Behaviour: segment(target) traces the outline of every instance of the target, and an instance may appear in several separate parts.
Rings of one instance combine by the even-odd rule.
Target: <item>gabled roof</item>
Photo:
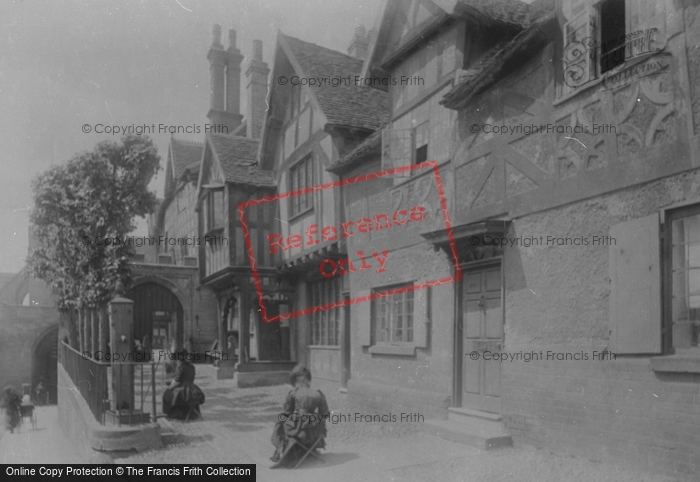
[[[404,0],[386,0],[375,28],[376,34],[373,38],[369,48],[367,59],[363,68],[362,77],[371,77],[380,72],[384,64],[389,64],[419,44],[425,36],[439,30],[444,23],[452,18],[471,21],[488,28],[494,27],[499,29],[499,35],[505,35],[510,36],[526,28],[530,23],[530,6],[519,0],[425,0],[431,3],[442,11],[442,15],[434,14],[432,21],[427,21],[417,26],[398,44],[390,43],[390,33],[392,29],[392,22],[397,21],[397,5]]]
[[[523,29],[529,25],[529,14],[530,6],[519,0],[458,0],[455,5],[453,14],[462,17],[473,17],[487,21],[491,21],[499,23],[503,25]]]
[[[369,156],[374,155],[381,156],[382,130],[387,124],[378,129],[351,151],[341,158],[329,166],[326,170],[336,174],[340,174],[357,165]]]
[[[528,20],[531,24],[524,30],[507,42],[500,42],[487,51],[476,67],[466,71],[457,85],[447,93],[440,103],[445,106],[452,109],[459,109],[503,75],[506,70],[514,68],[531,58],[533,52],[538,50],[548,43],[550,39],[547,33],[548,26],[556,21],[555,0],[537,0],[532,4]]]
[[[245,137],[209,133],[206,137],[208,145],[211,147],[214,157],[221,167],[226,182],[264,187],[275,187],[276,185],[272,172],[261,170],[257,164],[257,156],[259,140]]]
[[[170,156],[172,160],[173,168],[173,177],[178,180],[187,170],[198,169],[203,150],[203,144],[190,141],[181,140],[171,137],[169,146]]]
[[[328,123],[334,126],[375,130],[386,121],[388,113],[388,94],[379,90],[355,84],[355,77],[361,74],[363,61],[348,55],[279,33],[279,42],[300,77],[309,78],[344,78],[348,81],[334,87],[328,83],[309,87]]]

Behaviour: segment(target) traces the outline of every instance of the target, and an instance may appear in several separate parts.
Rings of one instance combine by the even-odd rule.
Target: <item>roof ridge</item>
[[[319,48],[338,54],[348,58],[359,62],[363,62],[362,60],[348,54],[311,42],[294,37],[290,36],[280,32],[280,34],[287,38],[295,40]]]
[[[186,144],[199,147],[203,147],[205,145],[201,142],[184,139],[179,139],[173,136],[171,136],[171,141],[176,142],[182,144]]]

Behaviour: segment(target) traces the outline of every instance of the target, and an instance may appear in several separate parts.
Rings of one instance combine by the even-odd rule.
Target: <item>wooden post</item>
[[[90,310],[91,332],[92,336],[91,343],[91,351],[94,353],[100,350],[99,337],[100,336],[99,327],[98,308],[93,306]]]
[[[117,296],[109,303],[110,333],[111,356],[120,360],[132,360],[128,355],[133,351],[133,301],[128,299]],[[134,378],[133,365],[112,361],[112,382],[110,388],[110,400],[114,411],[124,408],[132,408],[134,403]]]
[[[156,401],[156,364],[153,362],[151,362],[151,394],[152,402],[151,420],[154,424],[157,422]]]
[[[108,342],[110,338],[109,322],[108,309],[107,305],[100,305],[98,314],[99,320],[99,349],[102,353],[106,353],[108,349]]]

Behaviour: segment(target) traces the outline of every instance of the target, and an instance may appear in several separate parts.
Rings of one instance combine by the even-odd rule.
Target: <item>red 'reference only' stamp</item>
[[[431,160],[418,164],[394,168],[315,186],[238,203],[238,212],[242,225],[245,243],[261,313],[262,319],[265,323],[277,322],[316,312],[369,301],[382,297],[409,291],[416,291],[460,280],[462,276],[442,182],[436,160]],[[428,168],[432,170],[439,199],[439,202],[454,268],[454,275],[427,281],[400,288],[389,289],[366,295],[317,306],[311,306],[303,309],[291,310],[283,314],[268,316],[262,285],[245,210],[252,206],[273,202],[348,185],[400,174],[410,174],[411,171]],[[420,224],[429,215],[424,207],[417,205],[407,209],[399,209],[392,212],[379,212],[338,224],[320,226],[316,223],[307,225],[303,234],[297,233],[284,236],[280,233],[273,233],[268,235],[264,243],[270,254],[283,253],[288,250],[306,248],[326,242],[343,241],[351,237],[413,223]],[[378,273],[385,272],[387,259],[390,254],[390,249],[368,253],[361,249],[355,253],[359,259],[354,265],[350,258],[340,259],[330,258],[320,261],[319,270],[322,277],[327,278],[346,275],[358,271],[373,269]]]

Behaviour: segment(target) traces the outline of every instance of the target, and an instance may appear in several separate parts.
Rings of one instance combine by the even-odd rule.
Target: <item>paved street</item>
[[[204,419],[186,423],[163,421],[167,428],[178,432],[175,442],[162,449],[116,459],[115,463],[257,463],[258,481],[304,481],[351,480],[374,481],[423,481],[427,480],[454,481],[583,482],[609,481],[622,482],[673,482],[686,480],[637,472],[618,467],[560,455],[528,447],[520,447],[487,452],[430,436],[420,432],[417,425],[393,423],[348,423],[328,424],[326,463],[310,460],[297,470],[278,469],[270,470],[272,450],[270,440],[271,430],[289,387],[285,386],[250,389],[233,389],[231,380],[217,381],[212,366],[197,365],[197,382],[205,391],[207,399],[202,411]],[[314,382],[327,396],[331,409],[337,413],[354,412],[337,388]]]
[[[10,433],[4,430],[4,422],[0,430],[0,464],[51,464],[86,463],[85,458],[73,450],[75,444],[64,435],[58,422],[58,411],[56,405],[36,407],[37,427],[35,431],[26,419],[19,433]]]

